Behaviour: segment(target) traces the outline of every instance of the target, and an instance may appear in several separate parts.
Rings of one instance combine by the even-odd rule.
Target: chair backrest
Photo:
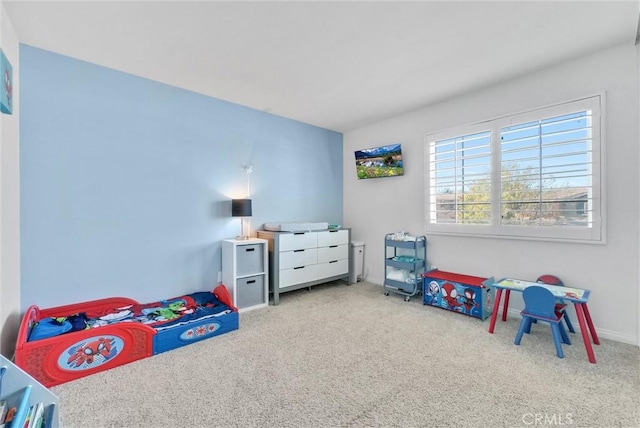
[[[561,279],[556,276],[552,275],[547,274],[540,276],[536,281],[536,282],[541,283],[552,285],[564,286],[564,285]]]
[[[541,286],[532,285],[524,289],[523,294],[523,298],[525,305],[524,312],[531,315],[544,318],[553,319],[557,318],[555,311],[556,298],[549,290]]]

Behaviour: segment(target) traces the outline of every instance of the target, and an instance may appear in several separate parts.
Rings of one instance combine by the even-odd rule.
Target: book
[[[56,405],[52,403],[47,406],[44,411],[43,418],[43,422],[41,426],[41,428],[49,428],[53,426],[53,422],[54,416],[56,409],[55,410]]]
[[[37,428],[41,426],[43,421],[44,411],[44,405],[41,401],[33,406],[35,408],[32,412],[30,420],[27,428]]]
[[[5,417],[4,423],[8,423],[12,421],[14,417],[16,412],[17,412],[17,408],[15,407],[11,407],[7,412],[6,416]]]
[[[0,424],[3,424],[5,420],[6,415],[9,409],[8,408],[8,404],[7,406],[6,400],[0,400]]]
[[[26,417],[22,426],[22,428],[29,428],[29,426],[31,419],[33,415],[34,407],[36,405],[33,405],[29,407]],[[15,424],[17,424],[21,421],[20,420],[16,420]],[[13,426],[14,424],[12,424],[12,428]]]

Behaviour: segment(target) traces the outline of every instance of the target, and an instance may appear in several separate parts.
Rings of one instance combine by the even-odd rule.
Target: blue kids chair
[[[568,313],[566,309],[567,305],[562,298],[557,298],[556,306],[555,311],[562,314],[568,328],[571,333],[575,333],[575,330],[572,324]],[[564,286],[563,282],[557,276],[545,274],[539,277],[535,282],[551,285]]]
[[[556,353],[559,358],[563,358],[562,342],[569,344],[571,343],[562,323],[562,314],[555,312],[556,299],[554,295],[544,287],[538,286],[529,286],[523,290],[523,296],[525,307],[521,312],[522,318],[516,337],[514,341],[515,345],[520,345],[522,337],[525,331],[529,333],[533,320],[537,320],[547,322],[550,324],[556,349]]]

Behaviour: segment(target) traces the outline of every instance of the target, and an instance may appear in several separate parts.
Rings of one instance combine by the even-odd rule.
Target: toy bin
[[[454,273],[442,271],[436,269],[422,273],[423,281],[423,304],[440,307],[444,309],[464,314],[484,320],[492,314],[495,290],[490,285],[494,282],[490,279]]]

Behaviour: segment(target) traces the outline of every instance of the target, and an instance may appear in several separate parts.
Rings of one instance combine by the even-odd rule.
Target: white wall
[[[383,243],[385,233],[403,230],[415,234],[424,234],[424,136],[428,133],[548,105],[602,92],[606,92],[605,155],[607,244],[601,245],[428,235],[428,262],[442,270],[480,276],[511,277],[534,279],[545,273],[558,275],[566,284],[593,290],[589,306],[596,327],[601,337],[638,345],[639,311],[639,196],[640,191],[639,162],[639,112],[638,50],[630,43],[550,68],[492,87],[361,128],[344,135],[344,217],[345,225],[352,228],[352,239],[365,242],[365,269],[371,282],[382,284],[384,264]],[[399,177],[357,181],[355,173],[354,150],[396,142],[402,142],[405,176]],[[521,296],[512,296],[511,309],[522,309]]]
[[[18,41],[12,25],[2,3],[0,7],[0,46],[12,66],[13,74],[13,115],[0,114],[0,298],[0,353],[8,357],[13,353],[20,314],[20,263],[19,180],[19,72]]]

